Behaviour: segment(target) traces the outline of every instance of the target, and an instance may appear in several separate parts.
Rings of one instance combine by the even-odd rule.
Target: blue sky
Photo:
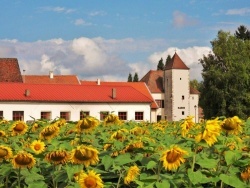
[[[250,29],[250,0],[142,0],[129,0],[125,1],[113,0],[94,0],[62,1],[56,0],[50,1],[46,0],[40,1],[29,0],[23,1],[11,0],[0,0],[1,11],[0,16],[1,31],[0,36],[0,57],[14,57],[18,58],[21,69],[26,69],[25,74],[47,74],[51,69],[57,74],[76,74],[81,79],[94,79],[99,78],[112,81],[117,80],[126,81],[128,74],[138,72],[140,78],[151,69],[155,69],[160,58],[164,59],[176,51],[182,59],[191,69],[190,78],[201,80],[201,67],[197,60],[211,51],[210,41],[215,39],[219,30],[234,32],[241,24]]]

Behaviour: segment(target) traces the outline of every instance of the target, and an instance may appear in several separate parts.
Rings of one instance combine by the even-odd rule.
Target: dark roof
[[[0,58],[0,82],[23,82],[19,67],[18,60],[15,58]]]
[[[200,94],[200,92],[194,88],[190,87],[190,94]]]
[[[163,87],[163,71],[161,70],[151,70],[139,81],[146,83],[148,87],[152,94],[153,93],[162,93],[164,92]]]
[[[178,53],[175,53],[170,62],[165,66],[165,70],[174,69],[189,69],[177,54]]]

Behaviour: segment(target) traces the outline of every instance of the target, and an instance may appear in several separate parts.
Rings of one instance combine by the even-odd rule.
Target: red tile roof
[[[194,88],[190,87],[190,94],[200,94],[200,92]]]
[[[24,84],[25,83],[38,84],[78,84],[79,86],[80,82],[77,76],[75,75],[53,75],[53,79],[52,77],[51,79],[49,75],[22,75]]]
[[[175,53],[170,62],[165,66],[165,70],[174,69],[189,69],[177,54],[178,53]]]
[[[140,82],[144,82],[146,83],[148,87],[152,94],[153,93],[162,93],[164,92],[163,87],[163,71],[161,70],[150,70],[140,81]]]
[[[22,79],[19,67],[18,60],[15,58],[0,58],[0,82],[22,82]]]
[[[156,102],[154,100],[148,88],[145,83],[141,82],[106,82],[100,81],[100,86],[114,86],[112,87],[121,86],[127,86],[132,87],[141,93],[152,101],[151,108],[155,109],[159,107],[158,106]],[[86,86],[91,85],[97,85],[97,81],[87,81],[81,80],[81,84]]]
[[[96,102],[100,103],[104,102],[113,103],[121,102],[128,103],[151,103],[152,99],[143,94],[137,90],[130,86],[111,86],[105,85],[101,86],[95,85],[76,85],[54,84],[37,84],[15,83],[0,83],[1,92],[0,93],[0,101],[17,101],[48,102]],[[112,90],[114,87],[116,90],[116,97],[112,99]]]

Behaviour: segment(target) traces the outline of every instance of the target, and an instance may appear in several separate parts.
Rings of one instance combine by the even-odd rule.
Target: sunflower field
[[[173,188],[185,187],[192,188],[213,187],[228,188],[235,187],[240,188],[250,187],[250,119],[244,120],[237,117],[220,117],[208,120],[203,120],[198,123],[193,123],[193,116],[177,122],[160,121],[156,123],[127,121],[123,123],[115,114],[109,114],[103,122],[99,122],[96,118],[89,116],[76,122],[67,122],[63,119],[57,119],[52,121],[36,120],[28,124],[22,121],[14,121],[0,120],[0,187],[9,188],[98,188],[111,188]]]

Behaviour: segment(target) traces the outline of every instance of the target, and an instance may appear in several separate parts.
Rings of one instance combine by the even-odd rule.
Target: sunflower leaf
[[[226,151],[225,154],[225,158],[227,165],[231,165],[232,164],[236,161],[242,157],[242,154],[236,150],[237,151]]]
[[[156,167],[157,163],[154,161],[149,161],[149,162],[146,167],[148,168],[146,169],[152,169]]]
[[[105,170],[109,170],[109,169],[113,163],[113,160],[111,156],[107,155],[102,158],[102,163],[104,166]]]
[[[170,183],[168,181],[164,180],[161,182],[156,182],[156,184],[155,184],[157,188],[170,188]]]
[[[222,181],[223,182],[228,185],[232,186],[233,187],[242,188],[246,187],[246,184],[241,181],[240,180],[240,179],[235,176],[230,176],[223,174],[222,174],[219,176]]]

